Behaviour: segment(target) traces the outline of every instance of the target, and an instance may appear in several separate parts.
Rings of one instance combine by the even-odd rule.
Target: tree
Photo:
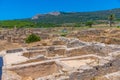
[[[110,27],[112,27],[113,21],[115,17],[114,13],[113,15],[112,13],[111,16],[110,14],[108,18]]]
[[[36,42],[41,40],[40,37],[34,34],[29,35],[26,39],[25,42],[28,43]]]
[[[93,23],[93,21],[87,21],[85,25],[91,27],[92,27]]]

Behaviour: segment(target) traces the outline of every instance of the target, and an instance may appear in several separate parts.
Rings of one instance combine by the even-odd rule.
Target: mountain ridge
[[[54,27],[64,25],[64,24],[70,26],[77,26],[77,27],[82,25],[83,24],[84,24],[89,21],[93,21],[95,24],[108,23],[108,17],[110,14],[114,14],[115,16],[115,21],[120,21],[120,8],[116,8],[118,9],[104,10],[100,11],[88,12],[65,12],[59,11],[61,12],[55,11],[57,12],[51,12],[44,14],[38,14],[36,15],[31,18],[27,18],[21,19],[10,20],[0,21],[0,27],[11,28],[15,26],[20,27]]]
[[[109,15],[111,14],[115,14],[116,18],[119,19],[120,17],[120,8],[115,8],[117,9],[104,10],[100,11],[86,12],[57,12],[59,11],[55,12],[51,12],[44,14],[42,14],[34,16],[34,19],[33,17],[30,19],[29,20],[37,22],[46,23],[70,23],[81,22],[85,22],[91,20],[95,21],[96,20],[107,20]]]

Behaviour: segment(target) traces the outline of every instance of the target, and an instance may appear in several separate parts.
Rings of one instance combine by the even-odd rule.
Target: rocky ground
[[[44,38],[41,41],[33,43],[28,44],[24,43],[17,43],[9,42],[6,40],[1,40],[0,43],[0,53],[3,57],[5,66],[3,68],[3,80],[119,80],[120,78],[119,72],[120,66],[119,67],[120,47],[120,29],[118,28],[109,28],[111,29],[105,28],[99,28],[83,29],[63,28],[54,28],[54,29],[47,30],[49,29],[38,30],[36,34],[42,33],[43,34],[39,34]],[[63,32],[61,32],[65,29],[68,33],[64,36],[62,36]],[[90,69],[92,73],[93,72],[91,77],[89,72]],[[37,31],[34,29],[30,31]],[[87,78],[83,77],[86,75]],[[95,67],[97,71],[94,70]],[[105,69],[108,70],[108,71],[103,70]],[[98,68],[100,68],[100,72],[99,70]],[[117,61],[118,58],[118,63]],[[87,72],[88,72],[88,73],[84,73]]]

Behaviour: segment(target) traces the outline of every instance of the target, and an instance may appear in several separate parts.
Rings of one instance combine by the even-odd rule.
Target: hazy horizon
[[[94,0],[90,0],[92,1],[88,0],[60,0],[61,1],[57,0],[35,0],[37,1],[33,0],[11,0],[13,1],[7,0],[0,0],[0,20],[7,20],[16,19],[29,18],[35,15],[36,14],[41,14],[55,11],[70,12],[88,12],[92,11],[107,10],[116,8],[120,8],[120,0],[100,0],[102,1]]]

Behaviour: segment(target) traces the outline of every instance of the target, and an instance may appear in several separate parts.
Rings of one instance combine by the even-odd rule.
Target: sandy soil
[[[5,50],[16,48],[22,47],[21,46],[21,45],[17,43],[10,43],[6,41],[0,40],[0,51]]]
[[[26,67],[24,67],[16,69],[10,70],[16,73],[23,78],[28,77],[32,77],[30,78],[34,79],[45,76],[52,75],[54,73],[58,73],[59,72],[59,68],[57,66],[54,62],[48,62],[50,63],[45,63],[41,64],[33,65]]]
[[[8,54],[4,56],[4,60],[6,65],[9,65],[19,63],[24,62],[28,60],[29,59],[25,57],[20,55],[20,53],[10,53],[12,54]]]

